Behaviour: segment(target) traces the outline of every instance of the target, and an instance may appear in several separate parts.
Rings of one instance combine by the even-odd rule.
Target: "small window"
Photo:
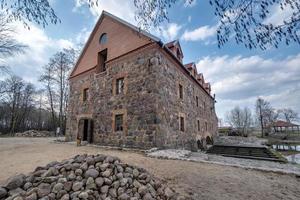
[[[89,88],[85,88],[83,91],[83,101],[87,101],[89,97]]]
[[[124,92],[124,78],[120,78],[116,80],[116,94],[118,95],[119,94],[123,94]]]
[[[197,128],[199,132],[200,130],[200,120],[197,120]]]
[[[184,126],[184,117],[181,116],[180,119],[180,131],[184,132],[185,127]]]
[[[115,115],[115,131],[123,131],[123,114],[117,114],[119,115]]]
[[[183,87],[180,83],[179,85],[179,98],[182,99],[183,99]]]
[[[205,122],[205,130],[208,131],[208,124],[209,123]]]
[[[196,97],[196,105],[198,108],[199,104],[199,100],[197,95]]]
[[[176,52],[178,60],[179,59],[181,59],[181,54],[179,49],[177,47],[177,52]]]
[[[106,44],[107,42],[107,35],[108,34],[104,33],[100,36],[99,41],[99,43],[102,44]]]
[[[98,72],[102,72],[106,71],[106,67],[107,55],[107,49],[104,50],[98,53]]]

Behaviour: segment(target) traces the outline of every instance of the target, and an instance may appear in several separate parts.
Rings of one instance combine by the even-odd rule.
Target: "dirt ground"
[[[295,199],[300,199],[300,178],[295,176],[270,173],[233,167],[202,163],[198,163],[174,160],[164,160],[146,157],[141,153],[105,149],[96,147],[86,147],[88,146],[79,147],[69,144],[59,144],[53,143],[51,138],[0,138],[0,184],[3,184],[8,177],[20,173],[27,173],[35,169],[35,167],[44,165],[54,160],[58,161],[69,158],[75,155],[84,153],[95,154],[99,153],[116,156],[127,163],[145,168],[156,176],[165,179],[170,186],[184,195],[189,195],[193,199],[198,200],[202,199],[207,200],[220,200],[251,199],[256,200]]]

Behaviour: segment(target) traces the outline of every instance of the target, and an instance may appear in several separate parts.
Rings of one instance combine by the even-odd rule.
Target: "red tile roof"
[[[279,120],[275,122],[273,122],[272,126],[275,127],[286,127],[299,126],[299,125],[284,121],[280,120]]]

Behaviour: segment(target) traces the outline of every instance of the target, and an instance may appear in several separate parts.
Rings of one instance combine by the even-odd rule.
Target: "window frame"
[[[85,88],[83,88],[82,93],[82,101],[85,102],[89,100],[89,88],[87,87]]]
[[[97,72],[100,73],[106,72],[107,68],[106,69],[106,65],[108,54],[108,50],[106,49],[103,50],[98,52],[97,63],[97,68],[98,68]]]
[[[107,39],[108,41],[107,37],[107,33],[102,33],[99,38],[99,44],[102,45],[107,44]]]
[[[120,78],[116,78],[116,80],[115,85],[116,83],[115,88],[115,94],[117,95],[124,94],[125,86],[125,77],[118,77]],[[120,84],[121,79],[122,80],[122,84],[121,89],[119,84],[119,82]]]
[[[184,97],[183,86],[180,82],[178,85],[178,93],[179,99],[183,100]]]
[[[114,129],[115,132],[119,132],[124,131],[124,114],[115,114],[114,116],[115,120],[115,124]],[[118,123],[121,119],[121,124],[118,124]],[[121,117],[120,119],[116,119],[119,117]]]

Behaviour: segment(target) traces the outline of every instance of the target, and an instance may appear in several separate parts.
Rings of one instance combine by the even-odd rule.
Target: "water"
[[[300,152],[300,145],[282,144],[278,144],[276,145],[272,145],[272,148],[276,150],[283,151],[293,151]],[[297,154],[286,156],[285,157],[290,163],[299,164],[300,164],[300,153],[297,153]]]
[[[276,150],[285,151],[296,151],[300,152],[300,145],[294,145],[288,144],[290,145],[284,144],[279,144],[275,145],[272,145],[272,148]]]

